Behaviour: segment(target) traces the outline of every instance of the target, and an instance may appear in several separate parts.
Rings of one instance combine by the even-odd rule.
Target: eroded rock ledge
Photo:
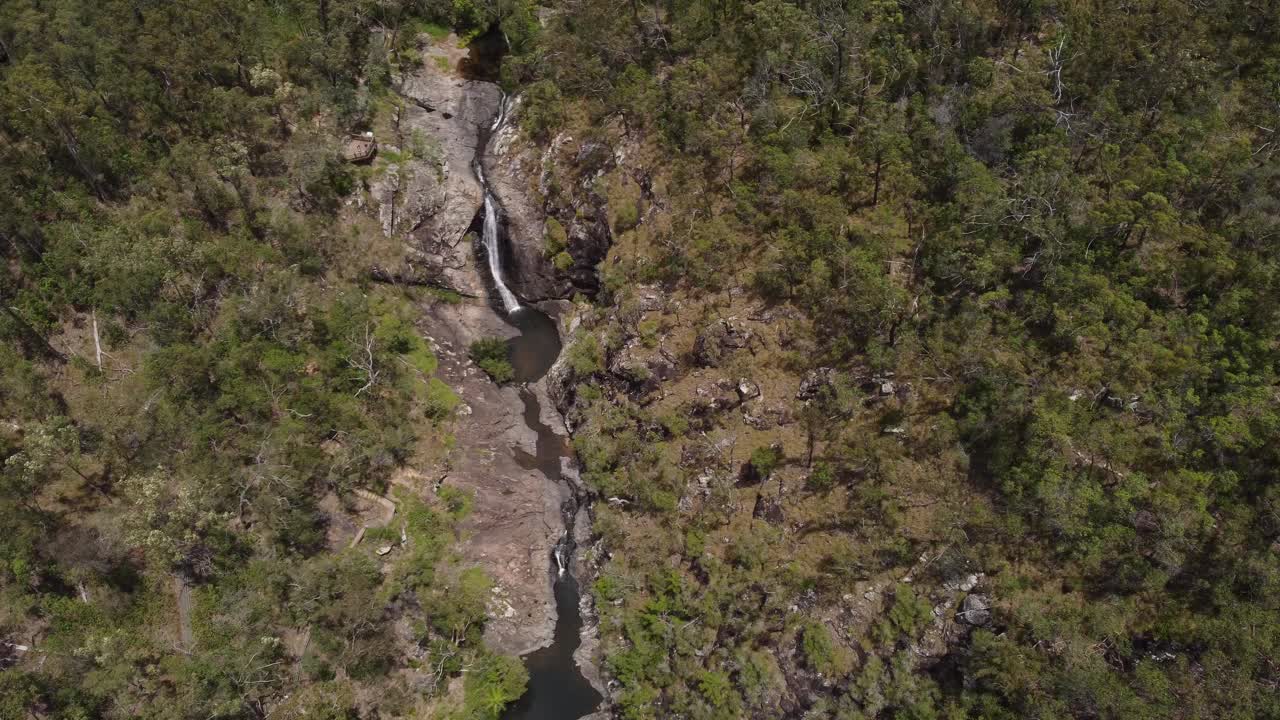
[[[478,298],[486,293],[483,279],[474,265],[474,252],[465,235],[483,201],[482,191],[471,166],[483,128],[487,128],[500,106],[501,92],[495,84],[465,79],[437,65],[432,58],[442,55],[454,63],[466,52],[454,47],[431,46],[423,67],[394,79],[394,89],[404,100],[393,123],[394,137],[387,139],[397,160],[385,163],[371,188],[383,234],[404,239],[407,249],[404,269],[389,269],[394,273],[435,279],[438,284]]]

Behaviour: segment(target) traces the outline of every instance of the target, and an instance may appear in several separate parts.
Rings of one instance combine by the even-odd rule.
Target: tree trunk
[[[873,208],[878,205],[878,199],[881,188],[881,174],[883,163],[883,153],[878,151],[876,155],[876,164],[874,174],[874,184],[872,204]]]
[[[102,360],[103,352],[101,346],[98,324],[96,317],[96,309],[92,315],[92,322],[95,350],[96,364],[99,371],[102,371]]]

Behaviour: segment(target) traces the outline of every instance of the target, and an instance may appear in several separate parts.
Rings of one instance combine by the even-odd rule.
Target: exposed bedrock
[[[465,235],[483,201],[483,193],[470,165],[483,132],[498,110],[502,92],[492,83],[464,79],[428,61],[422,68],[396,79],[395,88],[405,101],[396,123],[396,136],[388,139],[397,146],[400,161],[387,164],[372,186],[384,235],[404,238],[409,247],[402,274],[437,279],[439,284],[469,295],[482,296],[486,289],[474,263],[473,249]]]

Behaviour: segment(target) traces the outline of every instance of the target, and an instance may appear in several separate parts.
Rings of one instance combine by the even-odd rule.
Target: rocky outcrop
[[[961,612],[956,615],[959,619],[968,624],[976,626],[985,626],[991,623],[992,617],[990,600],[987,596],[980,594],[970,594],[965,597],[961,607]]]
[[[790,407],[784,403],[778,402],[767,405],[760,403],[748,403],[743,405],[743,419],[746,424],[758,430],[767,430],[792,424],[797,420]]]
[[[384,235],[405,238],[410,249],[405,261],[415,274],[439,278],[442,284],[469,295],[483,296],[486,289],[473,261],[474,251],[465,235],[481,206],[484,196],[471,165],[481,134],[498,111],[501,93],[495,84],[464,79],[440,67],[431,56],[457,54],[457,48],[432,45],[423,67],[395,79],[395,90],[405,99],[396,123],[398,146],[371,187]]]
[[[823,367],[810,371],[801,382],[796,398],[807,402],[817,398],[824,393],[828,393],[834,388],[835,378],[835,371],[831,368]]]
[[[575,142],[571,136],[561,135],[554,139],[544,158],[544,167],[552,158],[561,166],[572,170],[572,182],[550,183],[552,176],[545,168],[540,187],[547,198],[548,214],[556,218],[566,232],[566,251],[573,262],[567,274],[574,288],[588,295],[594,295],[599,289],[598,266],[606,257],[614,239],[608,218],[607,201],[597,193],[595,180],[614,168],[620,156],[604,143],[596,141]]]
[[[613,354],[608,365],[609,373],[620,382],[628,393],[638,399],[651,394],[658,389],[661,383],[670,380],[676,375],[676,360],[662,347],[647,347],[633,338],[619,351]]]
[[[570,135],[559,135],[544,149],[522,137],[519,127],[520,97],[511,98],[505,109],[505,121],[490,134],[491,124],[502,108],[503,94],[493,83],[463,78],[452,71],[465,53],[448,42],[426,48],[423,66],[396,78],[393,86],[405,101],[396,118],[394,136],[383,139],[384,153],[370,188],[384,235],[405,238],[410,247],[405,272],[392,268],[392,272],[440,279],[439,283],[469,295],[485,294],[484,277],[475,270],[475,249],[466,235],[483,203],[483,191],[471,164],[478,150],[483,171],[500,208],[504,228],[508,285],[526,302],[569,298],[578,293],[593,295],[599,290],[598,268],[613,241],[605,199],[597,194],[593,180],[614,167],[615,156],[608,146],[597,142],[576,143]],[[548,243],[548,218],[555,218],[555,241]]]
[[[604,199],[595,192],[593,180],[613,167],[614,155],[605,144],[589,142],[577,144],[570,135],[560,134],[541,152],[521,137],[519,129],[520,98],[514,98],[508,109],[508,120],[491,140],[484,161],[486,175],[503,208],[510,252],[510,269],[516,293],[528,300],[571,297],[575,292],[593,296],[599,289],[598,264],[603,261],[613,241]],[[547,220],[552,217],[564,237],[549,242]],[[563,251],[569,262],[553,256]],[[564,173],[571,177],[553,179]]]
[[[752,332],[733,318],[714,321],[701,329],[695,339],[693,351],[694,360],[700,365],[706,367],[716,367],[732,352],[749,346],[753,337]]]
[[[737,390],[740,401],[744,402],[754,399],[761,397],[761,390],[758,384],[746,378],[743,378],[738,381]]]

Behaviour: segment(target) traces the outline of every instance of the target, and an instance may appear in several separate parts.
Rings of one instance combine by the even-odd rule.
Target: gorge
[[[1280,720],[1280,1],[610,0],[3,0],[0,8],[0,720],[663,720]]]
[[[555,622],[550,644],[523,655],[530,680],[525,695],[502,714],[508,720],[567,720],[584,717],[596,709],[602,696],[584,676],[575,657],[583,628],[577,579],[573,575],[575,520],[585,508],[586,494],[562,473],[573,461],[566,435],[544,420],[545,377],[559,357],[562,345],[556,321],[531,303],[522,303],[508,285],[504,251],[507,241],[502,203],[486,178],[485,167],[495,149],[494,139],[508,121],[514,99],[501,94],[491,122],[477,125],[476,153],[470,165],[484,200],[473,226],[480,229],[475,255],[487,270],[484,285],[492,288],[492,311],[518,333],[508,340],[509,355],[523,411],[519,416],[524,425],[535,436],[532,453],[517,445],[509,449],[521,469],[546,479],[548,491],[560,505],[563,530],[542,557],[546,580],[553,586]],[[467,88],[481,97],[492,96],[491,76],[476,75],[477,69],[493,66],[483,58],[477,61],[472,50]],[[549,414],[555,415],[554,405],[546,403]]]

